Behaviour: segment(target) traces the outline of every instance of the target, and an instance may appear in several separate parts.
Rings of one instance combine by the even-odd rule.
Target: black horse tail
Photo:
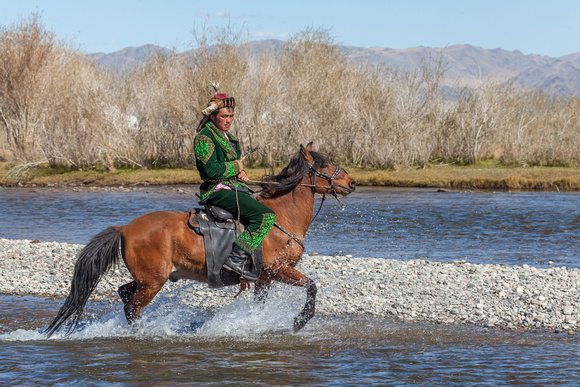
[[[70,293],[53,321],[43,332],[49,337],[71,316],[73,316],[72,324],[68,328],[67,335],[71,333],[78,324],[88,299],[97,286],[102,277],[112,266],[118,262],[120,255],[120,250],[119,243],[122,232],[120,227],[108,227],[93,238],[79,253],[75,264]]]

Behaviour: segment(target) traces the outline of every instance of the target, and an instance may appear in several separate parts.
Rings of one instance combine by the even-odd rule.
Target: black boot
[[[223,267],[240,275],[244,279],[250,282],[255,282],[257,279],[257,277],[247,269],[248,263],[251,258],[251,256],[237,245],[234,243],[232,251],[224,263]]]

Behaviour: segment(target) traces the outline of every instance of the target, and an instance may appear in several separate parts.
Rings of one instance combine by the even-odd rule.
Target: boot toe
[[[222,266],[226,269],[236,273],[249,282],[256,282],[258,277],[251,272],[247,270],[245,270],[237,265],[229,263],[226,260],[226,263]]]
[[[248,271],[246,271],[241,275],[241,279],[242,278],[249,282],[255,282],[257,281],[257,277],[252,273]]]

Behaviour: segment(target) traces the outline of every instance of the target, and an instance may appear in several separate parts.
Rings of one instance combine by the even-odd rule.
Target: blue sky
[[[308,27],[328,29],[337,43],[361,47],[383,47],[400,49],[419,46],[442,47],[457,44],[469,44],[489,49],[519,50],[525,54],[537,54],[556,57],[580,51],[580,0],[477,0],[422,0],[304,1],[222,0],[218,1],[150,0],[0,0],[0,25],[7,27],[35,11],[41,13],[43,22],[48,29],[55,31],[59,38],[72,39],[85,53],[112,52],[130,46],[138,46],[150,43],[181,51],[191,47],[192,30],[205,25],[220,28],[230,25],[234,30],[247,32],[248,40],[275,39],[284,40]]]

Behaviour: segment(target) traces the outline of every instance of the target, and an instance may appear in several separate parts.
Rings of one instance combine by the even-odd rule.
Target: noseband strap
[[[334,180],[344,169],[333,164],[330,164],[335,167],[335,172],[331,175],[329,175],[320,171],[314,167],[314,163],[309,163],[309,170],[311,183],[311,187],[314,194],[316,188],[325,188],[330,190],[332,195],[337,199],[336,185],[334,184]],[[321,177],[329,182],[329,186],[316,186],[316,177]]]
[[[314,167],[314,163],[308,163],[311,183],[310,185],[300,184],[306,186],[310,186],[314,195],[316,192],[316,188],[322,188],[329,189],[333,197],[342,205],[337,193],[336,189],[336,185],[334,184],[334,180],[340,173],[342,171],[346,172],[344,169],[331,163],[328,163],[335,167],[335,172],[331,175],[329,175],[320,171]],[[316,177],[320,177],[328,181],[329,185],[325,186],[316,185]],[[311,222],[315,220],[319,213],[321,209],[325,199],[327,193],[324,193],[318,210],[312,219]]]
[[[338,202],[342,205],[338,196],[334,182],[334,180],[340,173],[342,171],[346,172],[344,169],[331,163],[328,163],[336,168],[332,176],[319,171],[314,167],[314,163],[308,163],[311,184],[297,184],[301,186],[311,187],[313,194],[316,194],[315,188],[324,188],[330,190],[331,194],[336,198]],[[304,249],[303,242],[276,222],[274,225],[276,227],[289,236],[288,243],[293,240],[299,244]],[[316,177],[321,177],[329,182],[329,186],[316,185]],[[322,194],[322,198],[319,209],[312,219],[311,222],[315,220],[319,213],[326,197],[326,193]]]

